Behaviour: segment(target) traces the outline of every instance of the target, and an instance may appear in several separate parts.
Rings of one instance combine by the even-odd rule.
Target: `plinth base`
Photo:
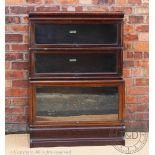
[[[47,147],[66,146],[93,146],[112,145],[125,145],[124,135],[125,133],[125,127],[124,125],[106,126],[78,126],[68,127],[64,127],[36,126],[32,125],[34,126],[30,126],[30,147]]]

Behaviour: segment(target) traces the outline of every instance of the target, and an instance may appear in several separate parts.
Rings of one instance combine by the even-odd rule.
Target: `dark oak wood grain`
[[[118,125],[112,125],[108,126],[104,125],[105,126],[95,126],[87,127],[89,126],[83,127],[78,126],[72,127],[53,127],[55,128],[48,127],[44,127],[40,128],[36,127],[30,128],[30,140],[31,138],[30,145],[32,147],[37,147],[64,146],[85,146],[83,145],[89,146],[94,145],[92,146],[101,145],[123,145],[125,144],[124,135],[125,131],[125,127],[122,125],[116,126]]]
[[[93,49],[87,50],[89,49],[72,50],[74,49],[65,50],[61,49],[63,50],[36,50],[38,51],[33,50],[29,51],[31,52],[30,77],[32,79],[64,79],[101,79],[118,78],[122,77],[122,64],[123,66],[122,59],[122,50],[107,50]],[[51,69],[51,72],[46,72],[47,68],[43,69],[44,71],[40,72],[40,73],[36,71],[36,62],[41,65],[41,64],[45,65],[46,63],[48,64],[44,67],[49,66],[47,61],[43,59],[46,56],[48,58],[53,56],[54,57],[55,55],[60,56],[61,60],[60,59],[58,63],[58,58],[54,59],[51,59],[51,65],[55,66],[55,64],[57,63],[59,67],[59,70],[57,68],[52,68],[56,70],[55,71]],[[98,66],[99,67],[101,68],[99,73],[97,70],[97,65],[99,65],[97,59],[90,58],[90,56],[93,55],[95,56],[100,55],[100,65],[101,63],[101,58],[104,63],[104,57],[109,56],[110,61],[114,61],[111,56],[115,57],[115,63],[111,62],[109,64],[109,68],[111,64],[115,66],[111,66],[116,69],[112,71],[110,69],[108,72],[108,64],[104,64],[104,66]],[[71,70],[73,67],[69,69],[69,67],[67,72],[64,72],[63,67],[64,69],[68,66],[66,65],[65,67],[65,63],[69,65],[69,66],[72,65],[79,68],[81,67],[82,69],[85,68],[85,72],[76,71],[76,69],[74,72]],[[80,63],[76,66],[77,62],[71,63],[73,62],[68,62],[69,57],[74,58],[79,58],[79,54],[80,55],[82,60],[83,56],[85,57],[83,60],[83,64],[85,63],[85,67],[79,60],[76,60]],[[38,62],[36,58],[36,55],[43,55],[43,57],[40,56],[40,60],[42,57],[42,62]],[[96,71],[91,71],[94,66],[95,60],[96,62]],[[107,68],[107,71],[104,71],[104,68]],[[61,66],[62,60],[64,64],[62,64]],[[59,71],[62,68],[61,72]],[[89,63],[89,66],[88,65],[87,63]],[[89,58],[90,60],[90,62],[89,62]],[[64,57],[66,56],[67,58]]]
[[[30,35],[29,48],[30,53],[29,78],[29,116],[30,138],[30,147],[75,146],[120,145],[125,145],[124,135],[125,133],[124,114],[125,102],[125,84],[122,77],[123,63],[123,24],[124,12],[49,12],[33,12],[29,14],[30,26],[29,37]],[[89,115],[77,116],[77,118],[82,120],[76,120],[74,115],[72,119],[66,117],[62,122],[62,117],[55,118],[48,116],[38,116],[36,111],[37,99],[36,87],[71,87],[75,88],[86,87],[116,87],[118,91],[118,114],[101,115],[93,115],[92,120],[89,120]],[[37,54],[48,55],[51,57],[57,55],[62,55],[79,54],[78,57],[83,56],[83,54],[89,58],[92,53],[95,54],[114,54],[116,59],[115,71],[110,72],[106,72],[99,70],[99,72],[91,71],[85,67],[86,71],[84,72],[78,72],[68,69],[67,72],[63,71],[55,72],[49,69],[49,72],[37,72],[36,63],[39,59],[35,59]],[[115,31],[107,33],[101,30],[104,35],[109,34],[116,34],[115,39],[111,38],[107,39],[106,36],[102,37],[99,33],[100,30],[96,30],[100,38],[98,41],[94,39],[90,39],[90,34],[88,40],[83,40],[87,38],[88,33],[84,33],[83,25],[87,26],[89,31],[96,31],[90,28],[95,27],[102,28],[98,25],[104,25],[108,24],[113,27]],[[56,24],[59,28],[63,25],[62,32],[65,38],[70,27],[73,26],[73,28],[77,26],[77,29],[71,29],[71,35],[75,32],[76,36],[68,36],[68,42],[64,41],[62,37],[60,42],[58,37],[56,43],[52,35],[52,28],[57,29]],[[36,28],[37,24],[47,25],[47,28],[51,31],[49,37],[45,30],[46,34],[40,33],[39,30],[44,30],[44,27],[38,27],[38,31]],[[81,37],[82,35],[82,39],[74,43],[71,39],[75,40]],[[60,61],[51,60],[56,63],[60,63]],[[42,39],[38,41],[37,35]],[[50,67],[48,63],[45,67]],[[78,30],[80,33],[76,33],[76,30]],[[107,32],[111,30],[107,28]],[[103,38],[103,42],[99,40]],[[48,43],[44,43],[46,39]],[[79,62],[78,67],[81,66]],[[37,30],[39,34],[36,34]]]
[[[62,48],[73,47],[77,48],[84,47],[84,48],[91,47],[95,48],[104,47],[122,47],[123,45],[122,31],[123,25],[123,20],[124,14],[121,12],[112,13],[112,12],[107,13],[95,12],[90,12],[84,13],[80,12],[72,13],[74,12],[67,13],[69,12],[56,12],[58,13],[52,12],[54,13],[30,13],[29,17],[30,21],[30,44],[31,48],[58,48],[64,47]],[[77,41],[79,36],[83,35],[85,37],[85,41],[89,40],[91,38],[96,40],[100,37],[99,36],[94,38],[94,28],[89,30],[92,33],[87,33],[86,37],[85,35],[86,31],[90,26],[95,25],[101,25],[101,24],[105,25],[109,24],[113,24],[117,25],[116,31],[117,35],[115,36],[117,37],[116,42],[106,42],[100,43],[103,41],[101,40],[100,39],[99,43],[91,42],[83,43],[82,44],[81,39],[77,43],[72,42],[73,38],[76,38],[75,42],[76,41]],[[38,24],[51,25],[58,25],[62,27],[61,31],[60,28],[57,32],[62,31],[63,34],[63,31],[66,35],[64,35],[64,41],[56,44],[54,39],[51,43],[45,43],[45,42],[41,44],[37,43],[36,36],[37,34],[36,27]],[[82,27],[86,26],[86,23],[88,25],[84,32],[79,31],[81,32],[78,34],[72,35],[68,35],[66,32],[66,30],[78,30],[76,25],[82,26]],[[65,29],[64,26],[68,24],[70,28],[73,24],[73,28]],[[102,38],[107,34],[100,35],[103,34],[101,33],[103,32],[97,34]],[[111,31],[104,31],[110,33],[112,32],[114,28],[112,28]],[[66,43],[67,35],[69,40],[71,41],[67,42]],[[43,41],[49,37],[51,37],[47,34],[48,37],[42,39],[44,40]],[[100,31],[97,27],[96,31]],[[53,33],[55,33],[56,31],[55,29]],[[37,32],[41,33],[41,30]],[[87,35],[91,35],[88,37],[87,39]],[[55,35],[55,36],[59,34],[56,33]],[[61,38],[61,36],[60,36],[57,38]],[[46,29],[43,31],[46,31],[47,27]],[[109,35],[107,35],[108,39]],[[106,27],[109,28],[109,26]]]

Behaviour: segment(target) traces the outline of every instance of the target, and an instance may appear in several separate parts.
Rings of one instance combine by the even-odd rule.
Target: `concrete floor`
[[[65,147],[37,148],[29,148],[29,134],[14,134],[6,135],[6,155],[121,155],[125,154],[142,155],[148,155],[148,133],[133,133],[131,132],[126,134],[126,146],[117,146],[115,149],[114,146],[105,146],[77,147]],[[132,153],[135,152],[137,153]]]

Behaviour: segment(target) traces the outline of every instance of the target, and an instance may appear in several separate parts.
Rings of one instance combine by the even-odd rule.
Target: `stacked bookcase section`
[[[61,146],[103,145],[125,145],[124,136],[125,132],[124,117],[124,80],[122,79],[123,57],[123,20],[124,14],[120,12],[51,12],[47,13],[41,12],[29,13],[30,27],[30,42],[29,46],[30,56],[30,72],[29,76],[30,92],[30,99],[29,110],[30,114],[29,118],[30,136],[30,147]]]

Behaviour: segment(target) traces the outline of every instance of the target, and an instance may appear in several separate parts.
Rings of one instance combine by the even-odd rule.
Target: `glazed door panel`
[[[106,78],[119,77],[122,73],[122,61],[120,61],[120,57],[122,57],[122,51],[117,50],[109,51],[87,51],[84,50],[80,51],[75,51],[71,52],[67,51],[68,52],[62,51],[32,51],[31,60],[31,77],[34,79],[41,79],[46,78],[50,79],[55,78],[71,78]]]
[[[62,87],[37,87],[36,90],[36,115],[45,120],[56,121],[94,121],[113,120],[117,120],[118,118],[118,92],[117,87],[64,87],[60,86]]]
[[[60,123],[64,122],[69,123],[84,122],[99,122],[118,121],[123,118],[122,110],[123,112],[124,104],[123,106],[124,100],[122,94],[124,94],[123,90],[124,88],[124,82],[122,81],[117,82],[103,81],[95,85],[95,81],[84,81],[86,82],[78,81],[71,82],[64,81],[46,82],[45,80],[42,84],[36,81],[32,82],[33,97],[32,101],[33,109],[33,116],[35,119],[34,121],[38,123],[45,123],[47,122],[51,124],[54,123]]]
[[[117,44],[118,42],[118,37],[117,39],[118,33],[118,24],[53,24],[55,23],[48,24],[50,23],[46,24],[37,23],[36,25],[35,23],[35,43],[38,44]]]

